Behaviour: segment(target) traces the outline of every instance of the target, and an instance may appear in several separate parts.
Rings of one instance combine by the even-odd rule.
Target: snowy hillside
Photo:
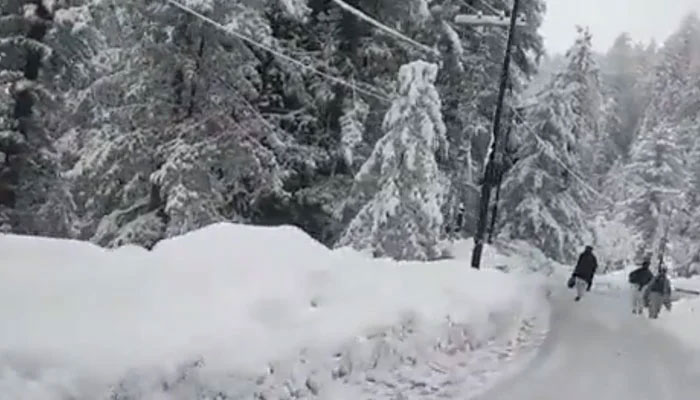
[[[548,322],[541,280],[525,273],[508,275],[495,270],[474,271],[462,260],[421,263],[371,259],[348,249],[330,251],[294,227],[266,228],[239,225],[219,224],[159,243],[152,252],[134,247],[105,250],[83,242],[0,235],[0,320],[6,321],[0,333],[0,399],[225,399],[258,396],[332,399],[371,398],[393,398],[400,393],[417,398],[462,398],[478,393],[506,371],[511,360],[522,360]],[[518,257],[487,253],[487,265],[524,262]]]

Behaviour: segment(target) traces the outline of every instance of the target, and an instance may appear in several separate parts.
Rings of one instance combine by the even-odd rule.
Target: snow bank
[[[672,311],[668,312],[663,308],[658,321],[649,321],[655,326],[675,336],[688,345],[692,347],[700,349],[700,297],[687,293],[674,290]],[[607,296],[619,296],[631,299],[630,286],[627,280],[629,273],[638,266],[632,266],[622,270],[613,272],[596,278],[598,287],[604,287]],[[694,291],[700,291],[700,277],[695,277],[690,279],[676,278],[671,279],[673,288]]]
[[[670,313],[663,310],[659,316],[658,327],[679,338],[680,340],[693,348],[700,350],[700,297],[692,296],[682,297],[673,303],[673,307]],[[688,279],[672,279],[673,287],[689,290],[700,291],[700,277],[695,277]]]
[[[537,272],[546,275],[551,275],[556,268],[562,269],[562,265],[550,259],[540,250],[525,241],[519,240],[504,242],[498,242],[493,246],[489,245],[485,246],[482,255],[482,261],[481,265],[486,269],[493,268],[503,271],[523,273],[524,272]],[[456,241],[450,248],[450,253],[457,259],[469,260],[470,262],[474,244],[472,238],[464,240]]]
[[[425,263],[374,260],[346,249],[330,251],[293,227],[272,228],[219,224],[160,243],[151,253],[134,246],[108,251],[83,242],[0,235],[0,318],[4,323],[0,333],[0,397],[32,399],[94,398],[107,392],[108,384],[125,399],[155,398],[145,393],[171,390],[195,369],[218,388],[226,375],[228,390],[237,390],[239,395],[250,395],[257,390],[304,390],[328,398],[343,399],[333,387],[371,382],[364,371],[377,368],[380,359],[388,363],[384,373],[395,374],[406,368],[420,368],[438,370],[464,363],[465,352],[499,340],[507,344],[522,334],[522,322],[542,309],[538,280],[531,276],[507,275],[495,270],[473,271],[463,259]],[[442,367],[429,368],[428,361],[443,357]],[[502,263],[518,263],[522,260],[499,256]],[[158,371],[157,378],[146,378],[144,371]],[[454,377],[443,370],[443,377]]]
[[[664,311],[660,314],[658,326],[677,337],[682,341],[693,348],[700,350],[700,299],[696,298],[684,298],[674,303],[672,311],[669,313]]]

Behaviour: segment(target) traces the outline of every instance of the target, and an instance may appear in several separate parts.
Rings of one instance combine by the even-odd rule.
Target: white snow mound
[[[132,371],[142,369],[174,370],[184,362],[198,359],[205,360],[208,371],[251,376],[265,372],[272,363],[298,359],[301,349],[310,349],[329,357],[356,343],[410,321],[417,342],[412,345],[429,347],[444,335],[446,320],[469,327],[470,343],[482,343],[516,328],[517,324],[506,325],[503,321],[516,321],[538,302],[532,279],[491,270],[473,271],[466,261],[453,260],[429,263],[374,260],[347,249],[330,251],[297,229],[288,227],[268,228],[227,224],[219,224],[162,242],[151,253],[133,246],[109,251],[83,242],[4,235],[0,236],[0,382],[1,397],[11,394],[17,398],[82,398],[88,381],[98,393],[102,384],[115,384]]]

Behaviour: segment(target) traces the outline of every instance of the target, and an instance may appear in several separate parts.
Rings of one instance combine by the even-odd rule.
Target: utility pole
[[[487,243],[492,244],[494,239],[497,221],[498,209],[503,178],[508,169],[512,168],[516,160],[512,158],[508,146],[510,142],[510,137],[515,124],[515,113],[509,113],[507,117],[508,123],[506,130],[505,138],[500,148],[503,159],[503,163],[498,175],[497,180],[495,196],[492,209],[490,225],[488,231],[488,236]],[[512,95],[512,85],[508,85],[508,95]]]
[[[664,257],[667,245],[668,240],[668,236],[670,229],[671,218],[673,214],[672,208],[668,213],[663,227],[664,231],[663,230],[663,235],[660,239],[658,250],[658,262],[657,271],[660,271],[664,265]]]
[[[503,177],[507,169],[506,164],[510,165],[510,160],[507,161],[508,155],[502,155],[502,163],[497,178],[495,196],[492,207],[490,224],[488,230],[488,236],[487,243],[492,244],[495,233],[497,221],[498,207],[500,200],[500,195]],[[507,145],[512,129],[512,122],[506,130],[505,145]]]
[[[498,178],[503,160],[498,148],[498,140],[500,135],[501,121],[501,116],[503,108],[503,104],[508,82],[511,57],[511,49],[518,17],[519,0],[514,0],[513,8],[511,14],[510,24],[498,96],[494,117],[492,139],[488,157],[485,168],[484,177],[481,190],[479,210],[479,216],[476,233],[474,239],[474,248],[472,256],[472,267],[476,269],[480,269],[480,264],[483,248],[485,235],[488,222],[488,213],[489,205],[492,189],[497,183]]]

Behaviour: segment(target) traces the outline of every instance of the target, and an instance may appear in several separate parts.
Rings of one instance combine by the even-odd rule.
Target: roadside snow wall
[[[109,251],[83,242],[0,235],[0,399],[119,399],[276,399],[287,398],[350,399],[471,397],[486,387],[522,349],[530,346],[546,325],[547,315],[541,280],[530,274],[506,274],[496,270],[473,271],[463,259],[424,263],[370,259],[349,249],[329,250],[293,227],[267,228],[227,224],[219,224],[162,242],[151,252],[132,246]]]

